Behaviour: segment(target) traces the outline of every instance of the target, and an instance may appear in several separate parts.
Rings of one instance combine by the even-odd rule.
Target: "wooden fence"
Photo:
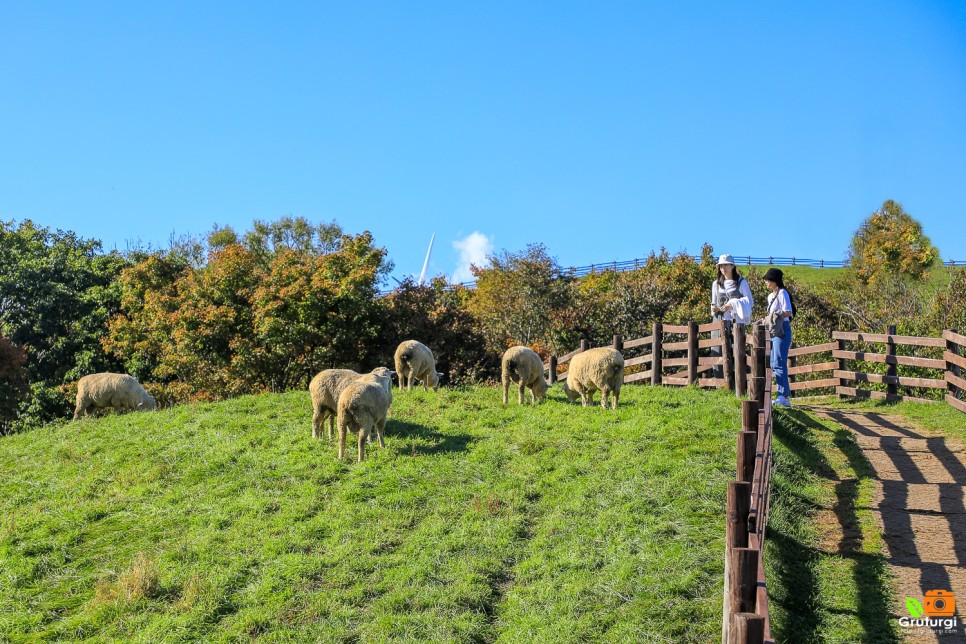
[[[834,394],[844,397],[884,399],[892,401],[943,401],[966,413],[966,379],[962,376],[966,365],[966,336],[946,330],[940,338],[895,335],[895,327],[889,327],[884,334],[876,334],[834,331],[830,343],[790,348],[788,370],[792,395],[811,394]],[[734,324],[728,331],[722,321],[699,325],[693,321],[682,326],[654,323],[651,335],[627,341],[615,334],[612,346],[625,354],[625,383],[641,382],[656,385],[684,386],[693,384],[707,388],[728,388],[741,397],[747,396],[752,357],[749,348],[755,340],[744,325]],[[560,357],[552,356],[545,365],[551,383],[567,377],[566,365],[574,356],[591,347],[585,339],[577,350]],[[874,370],[875,365],[884,365],[881,373]],[[937,392],[928,399],[929,391]]]

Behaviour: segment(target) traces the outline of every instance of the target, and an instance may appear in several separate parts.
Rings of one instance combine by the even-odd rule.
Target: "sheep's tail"
[[[507,361],[506,366],[507,373],[512,379],[515,375],[515,379],[518,380],[522,377],[518,370],[518,366],[515,358],[511,358],[511,359]]]
[[[613,378],[624,368],[622,364],[613,363],[608,365],[607,369],[608,377]]]
[[[408,365],[411,364],[413,355],[411,350],[407,349],[400,356],[400,360]]]

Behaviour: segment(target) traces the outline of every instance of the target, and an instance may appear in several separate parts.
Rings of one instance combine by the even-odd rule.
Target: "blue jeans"
[[[792,340],[790,324],[789,320],[785,318],[782,323],[784,327],[784,332],[783,337],[776,337],[771,339],[772,344],[770,362],[770,366],[773,371],[776,383],[776,387],[778,396],[788,397],[790,393],[790,388],[788,376],[787,363],[788,354]]]

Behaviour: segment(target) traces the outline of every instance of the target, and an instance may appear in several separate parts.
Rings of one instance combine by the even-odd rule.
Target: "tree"
[[[395,350],[401,341],[412,339],[421,340],[433,350],[438,371],[444,374],[444,384],[461,384],[481,381],[499,376],[500,353],[498,349],[489,350],[476,320],[465,306],[472,297],[472,291],[464,287],[448,285],[444,277],[436,277],[427,285],[419,286],[409,277],[387,297],[381,299],[383,321],[379,335],[379,349],[376,355],[376,364],[392,367]]]
[[[7,432],[11,422],[17,418],[17,411],[20,401],[28,389],[28,381],[27,372],[24,366],[26,359],[26,353],[4,337],[0,336],[0,436]]]
[[[901,205],[888,199],[882,206],[861,224],[852,239],[849,257],[850,267],[862,284],[877,285],[890,275],[921,281],[939,257],[939,252],[923,233],[921,224],[904,211]]]
[[[490,347],[500,352],[513,345],[552,345],[555,320],[563,319],[561,313],[573,304],[573,277],[565,273],[542,244],[530,244],[522,253],[512,253],[505,251],[489,257],[489,267],[471,267],[477,282],[476,291],[469,303],[469,310],[479,322]]]

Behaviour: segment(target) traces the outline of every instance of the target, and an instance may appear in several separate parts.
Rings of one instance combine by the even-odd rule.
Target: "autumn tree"
[[[849,254],[849,264],[858,279],[864,284],[875,286],[880,284],[890,276],[920,280],[926,276],[928,269],[938,260],[939,252],[923,233],[921,224],[906,213],[900,204],[888,199],[882,207],[867,218],[853,236]]]
[[[573,304],[573,276],[563,271],[555,259],[550,256],[543,244],[532,244],[520,253],[501,252],[489,257],[489,266],[471,268],[477,280],[476,292],[469,302],[469,310],[480,323],[482,331],[490,346],[500,352],[513,345],[553,345],[555,327],[562,330],[561,323],[565,323],[560,314]]]

